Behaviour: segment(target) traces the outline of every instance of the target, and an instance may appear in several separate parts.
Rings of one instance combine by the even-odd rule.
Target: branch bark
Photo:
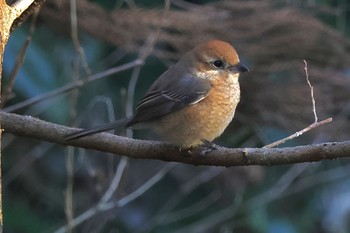
[[[195,154],[190,155],[185,151],[179,151],[178,147],[165,143],[161,142],[137,140],[106,133],[103,133],[67,142],[64,140],[64,136],[76,130],[68,127],[47,122],[28,116],[23,116],[9,113],[1,112],[0,117],[2,124],[5,133],[11,133],[19,136],[23,136],[51,142],[63,145],[67,145],[102,151],[137,159],[152,159],[185,163],[195,165],[228,166],[255,165],[265,165],[267,166],[319,161],[324,160],[331,160],[346,157],[350,157],[350,141],[338,142],[331,142],[319,144],[302,146],[281,148],[228,148],[222,147],[203,156]]]

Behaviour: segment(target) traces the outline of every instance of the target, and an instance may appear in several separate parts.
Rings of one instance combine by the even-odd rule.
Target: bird
[[[237,106],[240,100],[240,91],[239,78],[240,74],[249,71],[246,65],[240,62],[236,49],[228,43],[224,41],[214,39],[198,45],[184,55],[176,64],[172,66],[160,76],[150,87],[138,104],[134,115],[130,117],[111,122],[91,129],[83,129],[65,136],[66,141],[72,140],[123,126],[135,129],[148,128],[152,130],[159,135],[162,139],[183,149],[189,149],[211,144],[213,140],[221,135],[233,119]]]

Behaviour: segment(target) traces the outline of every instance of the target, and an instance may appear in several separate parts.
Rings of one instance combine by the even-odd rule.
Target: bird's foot
[[[200,155],[203,156],[204,156],[208,153],[214,150],[216,150],[220,148],[219,146],[207,140],[204,139],[202,140],[203,144],[199,146],[200,151]]]
[[[191,147],[187,149],[187,153],[190,155],[194,155],[199,154],[200,156],[204,156],[208,153],[214,150],[216,150],[220,148],[219,146],[213,143],[208,141],[208,140],[203,139],[202,142],[204,143],[200,145],[195,147]]]

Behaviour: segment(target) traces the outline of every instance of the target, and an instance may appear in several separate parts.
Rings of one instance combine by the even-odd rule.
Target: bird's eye
[[[213,65],[217,68],[223,68],[224,64],[225,63],[221,60],[215,60],[213,63]]]

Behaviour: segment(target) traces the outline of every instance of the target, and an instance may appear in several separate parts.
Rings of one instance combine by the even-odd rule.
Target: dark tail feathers
[[[68,141],[79,138],[94,134],[106,131],[117,128],[124,127],[125,127],[128,120],[127,118],[124,118],[119,120],[107,123],[103,125],[88,129],[83,129],[73,133],[69,134],[64,137],[66,141]]]

